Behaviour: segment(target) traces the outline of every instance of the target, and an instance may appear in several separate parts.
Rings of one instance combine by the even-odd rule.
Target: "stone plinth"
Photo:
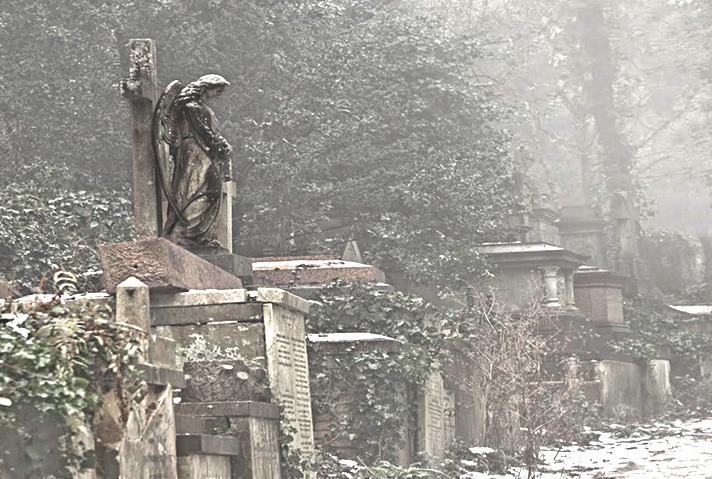
[[[670,361],[662,359],[647,360],[644,381],[645,401],[646,411],[655,414],[662,412],[672,397],[672,391],[670,381]]]
[[[574,290],[576,305],[583,313],[591,317],[599,328],[614,330],[620,332],[626,332],[630,330],[625,323],[623,315],[623,282],[621,278],[606,270],[590,269],[581,269],[574,275]]]
[[[192,454],[186,456],[178,457],[178,479],[232,479],[232,475],[231,458],[227,456],[196,454]]]
[[[208,347],[238,348],[241,354],[251,357],[261,356],[266,358],[267,378],[271,395],[284,409],[284,416],[297,431],[293,445],[308,458],[313,452],[312,418],[304,316],[310,307],[307,301],[282,290],[269,288],[259,288],[255,291],[231,290],[192,291],[181,293],[156,295],[152,298],[151,309],[152,323],[164,334],[169,335],[181,346],[186,347],[192,342],[191,333],[204,334]]]
[[[253,269],[256,276],[262,277],[276,285],[285,287],[290,286],[321,285],[328,284],[335,280],[374,283],[385,283],[385,274],[376,267],[350,261],[320,257],[288,258],[260,258],[253,262]]]
[[[145,240],[105,245],[99,248],[100,261],[104,272],[103,277],[107,291],[111,293],[116,292],[116,286],[130,277],[135,277],[147,285],[153,291],[174,291],[196,289],[229,289],[243,287],[240,279],[164,238],[150,238]]]

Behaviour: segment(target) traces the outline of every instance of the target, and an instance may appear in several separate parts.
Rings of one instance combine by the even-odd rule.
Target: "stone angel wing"
[[[158,180],[170,208],[183,220],[181,211],[177,206],[172,186],[172,181],[175,164],[181,146],[180,125],[181,118],[179,109],[175,106],[175,101],[184,86],[176,80],[169,84],[161,95],[157,103],[153,118],[152,130],[153,144]]]

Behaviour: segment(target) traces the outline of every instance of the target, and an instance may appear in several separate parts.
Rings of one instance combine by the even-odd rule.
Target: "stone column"
[[[566,269],[568,270],[564,270],[565,292],[565,304],[566,308],[571,309],[578,309],[575,303],[574,284],[574,270]]]
[[[555,266],[543,267],[541,269],[543,275],[545,291],[544,304],[546,307],[557,308],[561,307],[558,296],[558,274],[559,268]]]

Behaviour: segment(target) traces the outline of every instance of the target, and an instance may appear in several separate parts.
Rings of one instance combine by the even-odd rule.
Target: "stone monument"
[[[154,241],[144,249],[154,252],[161,250],[159,263],[168,264],[184,277],[181,265],[189,269],[194,262],[166,242],[176,244],[233,275],[252,281],[251,261],[232,253],[232,198],[235,192],[235,183],[231,179],[230,155],[232,148],[225,138],[220,135],[214,113],[204,101],[218,96],[229,83],[223,78],[214,74],[206,75],[184,87],[176,80],[162,90],[158,83],[155,41],[148,39],[133,39],[127,45],[129,77],[121,81],[121,92],[131,103],[133,130],[133,160],[134,214],[138,239],[130,249],[133,255],[142,241]],[[113,244],[111,249],[102,253],[115,252],[114,257],[123,255],[123,248]],[[105,270],[115,261],[101,262]],[[239,287],[234,282],[226,288]]]

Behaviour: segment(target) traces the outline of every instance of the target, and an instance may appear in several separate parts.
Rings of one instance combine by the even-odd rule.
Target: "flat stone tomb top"
[[[151,297],[151,308],[170,308],[192,306],[202,306],[232,304],[261,303],[269,303],[306,313],[309,309],[309,301],[281,289],[275,288],[259,288],[256,290],[234,289],[218,290],[214,289],[198,290],[192,290],[185,292],[170,294],[158,294]]]
[[[529,243],[513,242],[511,243],[485,243],[477,246],[478,252],[490,257],[495,264],[532,264],[547,263],[554,266],[562,266],[576,269],[589,259],[589,256],[580,254],[564,248],[545,243]]]
[[[362,342],[397,342],[396,339],[381,335],[369,333],[359,333],[340,333],[318,334],[308,334],[308,339],[310,342],[337,343]]]
[[[330,283],[335,280],[355,281],[373,283],[385,282],[385,274],[376,267],[356,262],[333,259],[311,259],[289,259],[278,261],[261,261],[253,262],[253,269],[254,273],[268,280],[273,284],[294,286],[298,285],[317,284],[321,285]]]
[[[316,268],[323,269],[346,268],[369,268],[371,266],[360,263],[335,259],[294,259],[290,260],[270,261],[259,261],[253,262],[253,270],[258,271],[288,270],[301,269],[307,269]]]
[[[566,251],[564,248],[545,243],[529,243],[513,242],[511,243],[484,243],[477,246],[477,250],[486,254],[498,254],[517,253],[534,252],[557,251]]]

